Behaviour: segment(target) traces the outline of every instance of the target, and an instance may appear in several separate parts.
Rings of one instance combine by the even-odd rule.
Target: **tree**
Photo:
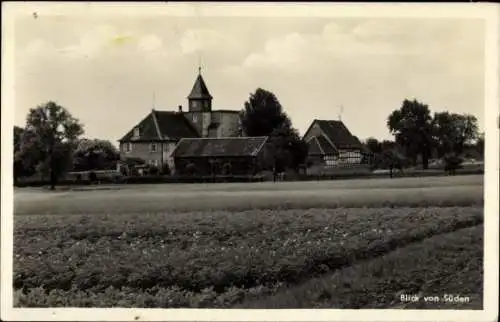
[[[273,93],[263,89],[259,88],[252,94],[250,94],[249,100],[244,103],[244,110],[242,111],[240,116],[242,128],[246,135],[251,137],[260,136],[269,136],[275,129],[284,128],[291,129],[291,122],[287,115],[283,111],[281,104]]]
[[[374,154],[378,154],[381,153],[382,149],[381,141],[380,143],[376,138],[371,137],[367,139],[365,144],[368,149]]]
[[[449,153],[443,158],[444,160],[444,170],[453,176],[456,172],[456,170],[461,168],[462,166],[463,159],[458,156],[454,153]]]
[[[41,172],[48,172],[50,179],[50,187],[53,191],[60,176],[70,167],[71,153],[76,140],[83,132],[83,126],[63,107],[51,101],[30,110],[27,117],[26,128],[26,139],[29,143],[25,146],[30,149],[37,148],[39,149],[38,157],[40,162],[38,167]]]
[[[443,157],[449,153],[454,153],[458,155],[462,154],[464,150],[464,147],[472,145],[479,137],[477,119],[475,116],[465,114],[463,115],[447,112],[434,113],[433,124],[433,134],[437,147],[439,157]]]
[[[475,144],[476,149],[483,159],[484,157],[484,137],[485,133],[483,132],[481,132],[478,136],[476,141]]]
[[[245,102],[244,107],[240,115],[241,124],[243,132],[248,136],[269,136],[268,143],[272,148],[266,155],[264,159],[267,164],[263,167],[272,168],[274,173],[283,171],[286,168],[299,169],[300,165],[304,163],[307,156],[307,144],[301,139],[297,130],[292,127],[292,123],[290,119],[284,111],[279,101],[273,93],[259,87],[253,94],[250,94],[249,100]]]
[[[402,104],[401,108],[392,112],[389,116],[387,121],[387,125],[391,133],[395,136],[396,142],[404,148],[406,156],[412,160],[415,166],[418,155],[421,155],[424,169],[428,169],[428,165],[433,143],[433,125],[430,111],[428,106],[416,100],[412,101],[405,99]]]
[[[34,167],[28,163],[29,159],[28,160],[21,150],[22,146],[22,142],[24,134],[24,129],[18,126],[14,126],[14,140],[13,163],[13,174],[14,184],[16,184],[19,178],[32,175],[34,172]]]
[[[113,169],[116,167],[116,163],[120,157],[118,149],[109,141],[97,139],[80,139],[77,143],[74,153],[74,158],[75,170],[81,171],[109,169]]]

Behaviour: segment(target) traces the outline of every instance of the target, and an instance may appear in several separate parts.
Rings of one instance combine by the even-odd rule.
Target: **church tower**
[[[198,69],[198,75],[191,91],[188,97],[188,111],[185,115],[197,129],[201,136],[202,137],[209,137],[209,129],[212,122],[212,97],[201,74],[201,66]]]
[[[201,74],[201,67],[199,67],[199,72],[191,92],[188,97],[188,106],[190,112],[210,112],[212,108],[212,97],[208,90],[204,80]]]

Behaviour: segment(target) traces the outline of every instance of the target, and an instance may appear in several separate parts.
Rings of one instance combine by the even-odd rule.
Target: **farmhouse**
[[[162,168],[167,164],[173,171],[174,161],[171,154],[181,138],[207,138],[236,137],[241,136],[241,131],[239,111],[235,110],[212,110],[212,98],[200,70],[188,98],[188,111],[184,111],[180,105],[176,111],[163,111],[151,110],[148,115],[127,132],[119,141],[121,159],[142,159],[148,164]]]
[[[354,166],[362,164],[365,149],[359,140],[354,136],[350,132],[342,121],[328,120],[319,120],[315,119],[310,126],[304,135],[303,139],[308,145],[308,163],[312,165],[319,165],[329,167],[345,167]]]
[[[237,175],[254,174],[259,171],[261,161],[265,154],[267,137],[229,137],[225,138],[184,138],[180,140],[172,154],[174,160],[176,172],[180,174],[214,175],[227,174],[231,173]]]

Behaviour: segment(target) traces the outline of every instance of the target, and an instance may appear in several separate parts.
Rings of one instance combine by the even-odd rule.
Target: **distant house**
[[[163,111],[151,110],[147,116],[131,128],[119,141],[121,159],[138,158],[142,159],[148,164],[163,168],[166,164],[173,171],[174,163],[171,154],[178,142],[183,138],[199,138],[236,137],[242,135],[240,122],[239,111],[235,110],[212,110],[212,97],[200,72],[188,97],[188,111],[184,111],[180,105],[176,111]]]
[[[264,155],[266,147],[267,137],[232,137],[230,138],[185,138],[181,139],[172,154],[174,160],[176,172],[180,174],[216,175],[232,173],[237,175],[254,174],[260,170],[260,160]]]
[[[304,135],[303,139],[308,145],[308,163],[312,165],[320,165],[330,167],[340,167],[363,164],[363,155],[366,149],[358,139],[352,135],[343,122],[332,120],[319,120],[315,119],[310,126]]]

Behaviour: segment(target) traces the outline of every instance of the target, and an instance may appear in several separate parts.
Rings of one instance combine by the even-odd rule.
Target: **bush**
[[[89,174],[89,178],[90,182],[94,182],[98,180],[97,176],[95,172],[90,172]]]
[[[457,156],[458,155],[450,154],[452,155],[448,155],[443,158],[444,164],[444,170],[450,174],[455,174],[457,170],[462,168],[462,165],[463,159]]]
[[[162,175],[171,175],[171,171],[170,168],[166,162],[162,167],[160,173]]]
[[[196,164],[190,163],[186,166],[186,169],[185,169],[188,175],[196,175],[197,171],[197,169],[195,165]]]
[[[148,172],[150,175],[154,175],[154,176],[159,174],[160,172],[159,168],[156,166],[153,165],[148,168]]]

